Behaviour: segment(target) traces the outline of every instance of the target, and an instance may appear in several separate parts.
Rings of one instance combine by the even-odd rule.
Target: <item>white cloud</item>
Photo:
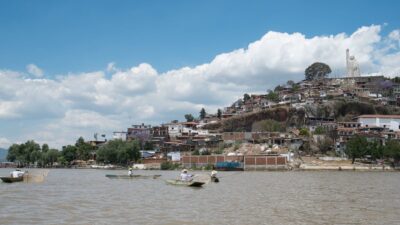
[[[0,148],[3,148],[8,149],[9,147],[10,145],[11,147],[11,143],[7,138],[1,137],[0,137]]]
[[[43,70],[38,67],[37,65],[33,64],[28,64],[26,67],[26,68],[28,72],[29,73],[35,76],[36,77],[42,77],[44,75]]]
[[[249,44],[246,48],[239,49],[217,55],[211,62],[193,67],[187,67],[160,73],[148,63],[143,63],[128,69],[115,68],[115,63],[109,63],[106,70],[60,76],[54,79],[29,79],[17,72],[0,70],[0,120],[13,120],[24,121],[20,128],[0,128],[0,136],[4,136],[13,141],[25,141],[33,138],[38,141],[49,143],[55,147],[74,142],[80,135],[90,139],[93,133],[108,132],[108,134],[115,130],[123,130],[133,124],[142,122],[158,124],[175,119],[183,119],[183,114],[192,113],[195,117],[203,106],[209,113],[228,105],[245,93],[261,93],[291,79],[296,81],[303,80],[305,68],[316,61],[325,62],[333,69],[333,75],[340,76],[345,70],[345,49],[350,48],[351,54],[356,56],[363,73],[384,73],[391,76],[400,75],[400,54],[398,46],[399,30],[394,30],[387,36],[381,36],[381,26],[372,25],[368,27],[362,27],[350,35],[343,33],[327,36],[317,36],[309,38],[300,33],[290,34],[270,31],[258,40]],[[43,72],[35,74],[43,76]]]

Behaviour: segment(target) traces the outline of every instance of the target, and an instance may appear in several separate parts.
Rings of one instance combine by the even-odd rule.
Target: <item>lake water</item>
[[[219,172],[221,183],[210,183],[201,188],[194,188],[166,185],[164,179],[176,178],[180,171],[135,171],[136,174],[163,174],[160,179],[119,180],[106,178],[104,174],[126,174],[127,171],[78,169],[51,169],[44,183],[16,183],[8,184],[0,182],[0,224],[200,224],[367,224],[400,224],[400,172],[346,172],[342,171],[318,172]],[[8,175],[10,169],[0,169],[0,175]]]

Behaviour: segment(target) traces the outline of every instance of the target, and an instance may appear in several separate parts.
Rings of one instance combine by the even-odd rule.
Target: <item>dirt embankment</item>
[[[253,123],[264,120],[269,119],[275,120],[280,122],[284,122],[290,125],[300,124],[304,122],[304,118],[305,114],[303,110],[290,109],[286,107],[281,107],[277,108],[264,110],[257,112],[248,113],[244,114],[221,120],[220,122],[206,125],[203,129],[214,130],[220,132],[251,132]]]

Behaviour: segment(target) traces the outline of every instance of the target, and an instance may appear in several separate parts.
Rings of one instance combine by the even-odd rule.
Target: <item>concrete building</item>
[[[400,129],[400,115],[362,115],[358,117],[357,118],[357,122],[361,124],[362,127],[378,127],[387,128],[390,130],[395,131],[399,131]]]

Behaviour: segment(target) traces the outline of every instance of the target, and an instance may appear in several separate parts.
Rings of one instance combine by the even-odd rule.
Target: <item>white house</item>
[[[183,134],[181,133],[186,133],[190,134],[193,133],[197,133],[196,130],[197,123],[195,122],[177,122],[173,123],[166,124],[164,125],[168,127],[168,132],[170,136],[171,137],[175,137],[180,136]]]
[[[400,130],[400,115],[359,115],[361,116],[357,117],[357,121],[361,124],[362,127],[379,127],[388,128],[389,130],[398,131]]]
[[[122,141],[126,141],[126,136],[127,132],[122,131],[118,132],[120,131],[116,131],[114,132],[113,133],[113,138],[114,140],[119,139],[124,140]]]

